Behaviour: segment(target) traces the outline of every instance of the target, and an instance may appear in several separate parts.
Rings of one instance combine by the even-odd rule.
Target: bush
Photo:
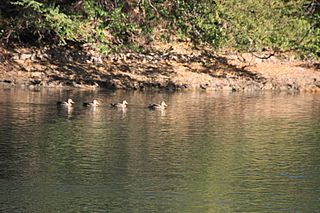
[[[315,24],[319,19],[319,14],[314,13],[310,14],[306,14],[306,6],[308,1],[299,0],[289,1],[267,0],[256,1],[234,0],[222,1],[217,1],[220,15],[226,27],[224,29],[227,41],[226,46],[241,51],[261,51],[264,49],[283,52],[292,50],[299,51],[304,54],[313,54],[315,57],[319,52],[319,29]]]
[[[3,41],[19,40],[23,42],[49,42],[60,45],[64,45],[70,41],[76,42],[81,44],[86,43],[104,53],[124,47],[144,47],[155,37],[154,32],[158,32],[156,37],[168,42],[175,37],[186,40],[191,40],[194,46],[209,45],[213,49],[226,48],[242,52],[253,52],[265,50],[282,52],[293,51],[309,56],[319,57],[320,53],[320,4],[313,0],[294,0],[290,1],[280,0],[225,0],[143,0],[70,0],[66,1],[56,0],[17,0],[13,1],[3,0],[0,4],[0,11],[2,15],[0,34]]]
[[[122,12],[122,5],[109,12],[106,11],[92,0],[85,0],[80,9],[76,10],[72,13],[65,8],[60,9],[60,5],[52,3],[44,3],[33,0],[17,0],[11,4],[16,6],[19,12],[17,16],[8,18],[9,21],[5,27],[6,32],[4,36],[9,40],[23,40],[24,42],[28,42],[25,38],[32,40],[37,40],[38,43],[50,41],[59,45],[65,45],[69,41],[81,43],[87,43],[105,53],[109,52],[113,42],[119,44],[127,43],[126,42],[134,30],[134,25],[128,22],[126,14]]]
[[[203,43],[211,45],[215,48],[219,48],[223,40],[223,36],[221,28],[217,14],[217,8],[213,0],[190,1],[184,0],[178,0],[173,2],[174,6],[170,12],[173,16],[171,25],[177,28],[178,35],[183,38],[190,38],[192,42],[196,45]]]

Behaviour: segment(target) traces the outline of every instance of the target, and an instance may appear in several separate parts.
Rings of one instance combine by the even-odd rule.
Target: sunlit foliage
[[[105,0],[5,0],[0,3],[1,16],[0,25],[0,35],[3,43],[19,42],[38,43],[49,42],[60,45],[64,45],[70,42],[85,44],[98,49],[103,53],[107,53],[112,50],[122,48],[132,48],[137,50],[145,47],[157,37],[168,43],[173,39],[193,42],[194,46],[206,45],[215,50],[225,48],[243,52],[258,51],[266,50],[280,52],[295,51],[307,56],[320,57],[320,2],[315,0],[232,0]]]

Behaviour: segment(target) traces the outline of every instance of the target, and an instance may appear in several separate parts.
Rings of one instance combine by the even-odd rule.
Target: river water
[[[92,91],[45,89],[37,91],[13,88],[0,88],[0,212],[320,212],[320,94],[304,93],[273,93],[185,92],[171,93]],[[150,103],[165,100],[169,107],[166,111],[150,111],[145,107]],[[56,101],[63,100],[69,97],[73,98],[76,103],[73,109],[57,108]],[[109,107],[110,102],[118,102],[126,99],[129,103],[127,111],[115,110]],[[92,109],[82,107],[82,102],[91,100],[95,97],[102,102],[102,106]]]

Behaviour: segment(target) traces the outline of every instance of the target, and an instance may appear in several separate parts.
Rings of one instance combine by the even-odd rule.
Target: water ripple
[[[320,209],[319,202],[320,192],[319,188],[320,158],[319,150],[320,132],[319,114],[320,96],[315,94],[233,93],[208,93],[204,92],[170,93],[103,92],[42,90],[38,92],[23,90],[0,90],[0,184],[0,211],[7,212],[82,211],[153,212],[315,212]],[[78,104],[71,110],[56,107],[55,102],[71,96]],[[168,104],[168,109],[164,111],[150,111],[146,107],[149,103],[158,102],[164,99]],[[93,96],[102,101],[103,105],[94,109],[81,107],[81,102],[90,100]],[[109,103],[125,99],[129,102],[128,109],[124,111],[111,109]]]

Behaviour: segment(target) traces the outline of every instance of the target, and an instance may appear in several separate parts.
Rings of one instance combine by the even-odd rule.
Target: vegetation
[[[320,3],[316,0],[224,0],[10,0],[2,0],[0,4],[0,31],[1,41],[6,44],[17,42],[36,44],[49,43],[60,45],[65,45],[71,42],[79,44],[84,44],[97,49],[104,53],[121,48],[131,48],[137,50],[144,48],[155,39],[160,39],[169,42],[173,39],[178,39],[192,42],[195,46],[208,45],[214,50],[225,48],[243,52],[257,52],[265,50],[277,52],[294,51],[306,56],[320,57]]]
[[[233,47],[241,51],[260,51],[264,49],[276,51],[288,51],[293,50],[308,54],[319,55],[320,51],[320,4],[316,5],[316,1],[296,0],[292,1],[267,0],[259,1],[235,0],[221,1],[219,5],[221,17],[226,25],[225,32],[229,47]]]

